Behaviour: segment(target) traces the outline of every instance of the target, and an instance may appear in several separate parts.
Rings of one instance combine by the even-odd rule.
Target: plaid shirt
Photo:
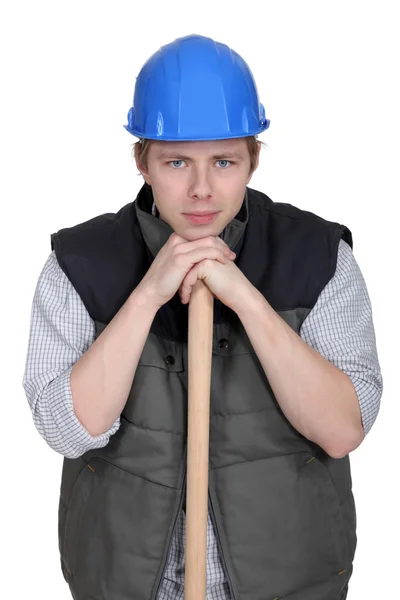
[[[23,384],[36,428],[48,444],[56,451],[67,457],[76,458],[91,449],[105,446],[119,427],[119,417],[107,432],[95,437],[91,436],[74,414],[70,382],[70,373],[73,365],[93,343],[95,334],[94,324],[80,297],[60,267],[53,250],[48,257],[41,271],[33,298],[29,339]],[[303,323],[300,332],[302,339],[351,378],[358,396],[365,434],[369,432],[378,414],[383,385],[377,353],[371,305],[364,279],[348,244],[341,239],[339,245],[336,272],[322,291],[317,302]],[[172,541],[164,577],[157,600],[184,600],[184,584],[185,514],[182,510]],[[215,533],[209,515],[207,535],[207,600],[231,600],[217,545]]]

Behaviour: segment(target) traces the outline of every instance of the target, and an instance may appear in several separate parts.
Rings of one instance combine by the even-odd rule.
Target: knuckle
[[[173,258],[174,263],[177,267],[181,267],[183,265],[184,259],[184,255],[183,255],[179,253],[174,253]]]
[[[180,256],[182,257],[184,253],[182,251],[182,244],[178,243],[179,244],[174,245],[171,251],[171,255],[174,257]]]
[[[216,242],[216,238],[213,236],[207,236],[209,237],[204,238],[208,246],[215,246]]]
[[[175,246],[172,248],[171,255],[174,257],[178,256],[180,254],[178,250],[178,248],[179,247]]]
[[[203,262],[206,267],[210,267],[215,264],[213,263],[216,261],[212,260],[214,259],[206,258]]]
[[[181,237],[175,232],[173,232],[170,236],[170,238],[169,238],[172,244],[176,244],[180,242],[181,241]]]

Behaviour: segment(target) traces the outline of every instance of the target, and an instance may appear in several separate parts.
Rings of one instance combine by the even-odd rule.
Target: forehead
[[[242,138],[234,139],[203,141],[172,142],[164,141],[156,141],[152,143],[149,150],[154,158],[163,158],[176,155],[184,155],[193,158],[204,158],[227,155],[236,155],[243,158],[248,153],[246,140]]]

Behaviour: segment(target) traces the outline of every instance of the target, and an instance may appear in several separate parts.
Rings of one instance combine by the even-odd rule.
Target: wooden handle
[[[187,466],[186,521],[186,544],[184,600],[206,600],[206,563],[207,541],[208,489],[209,439],[210,396],[213,326],[213,306],[214,296],[203,281],[198,280],[192,291],[189,304],[188,337],[188,443]]]

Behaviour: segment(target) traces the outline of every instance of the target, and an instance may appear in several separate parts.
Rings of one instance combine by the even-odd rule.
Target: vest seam
[[[98,460],[103,462],[133,477],[138,478],[150,484],[170,490],[180,490],[180,488],[165,485],[148,479],[144,477],[130,472],[101,457],[95,456],[89,460]]]
[[[285,309],[274,309],[277,311],[284,312],[298,310],[306,310],[310,307],[304,306],[296,306]]]
[[[211,414],[211,418],[215,416],[216,417],[223,417],[223,418],[235,416],[240,416],[252,414],[256,414],[262,412],[270,410],[270,407],[266,407],[264,408],[252,411],[248,411],[239,413],[230,413],[226,414],[218,413],[213,413]]]
[[[341,510],[342,510],[343,505],[347,502],[350,496],[354,496],[352,488],[351,487],[349,491],[346,495],[344,499],[340,502],[338,497],[338,503]],[[336,490],[336,486],[333,482],[333,480],[332,479],[333,486]]]
[[[182,432],[177,432],[169,430],[160,429],[156,429],[139,425],[128,419],[122,414],[121,413],[121,418],[128,423],[133,426],[144,430],[156,432],[168,433],[180,436],[186,435]]]
[[[308,313],[303,315],[299,323],[298,330],[297,332],[300,337],[300,335],[301,329],[305,321],[309,315],[313,307],[309,308],[311,309],[307,309],[308,311]],[[314,305],[314,307],[316,303],[315,301]]]
[[[278,458],[295,455],[298,454],[310,454],[310,450],[304,450],[304,451],[282,454],[280,454],[276,456],[271,456],[250,460],[246,460],[217,467],[210,469],[210,470],[214,471],[242,464],[246,464]]]
[[[312,223],[315,222],[319,225],[332,224],[341,226],[341,224],[324,218],[312,212],[289,203],[275,202],[265,194],[261,193],[270,200],[271,204],[267,205],[262,197],[262,203],[257,201],[257,206],[263,210],[286,218],[298,221],[307,221]],[[297,216],[288,214],[282,209],[286,206],[288,206],[292,209],[302,211]],[[260,191],[250,188],[252,191],[260,193]],[[250,202],[249,207],[250,209]]]
[[[283,217],[294,220],[298,221],[307,220],[307,219],[311,222],[315,219],[312,219],[314,218],[307,215],[303,215],[295,216],[287,214],[284,212],[280,212],[277,206],[275,205],[278,203],[274,203],[274,206],[270,207],[266,206],[261,206],[262,209],[280,216]],[[294,208],[298,208],[293,205],[289,204],[290,207]],[[322,218],[317,215],[315,215],[318,218]],[[324,221],[326,221],[325,218]],[[302,210],[304,209],[299,209]],[[308,211],[303,211],[306,212]]]

